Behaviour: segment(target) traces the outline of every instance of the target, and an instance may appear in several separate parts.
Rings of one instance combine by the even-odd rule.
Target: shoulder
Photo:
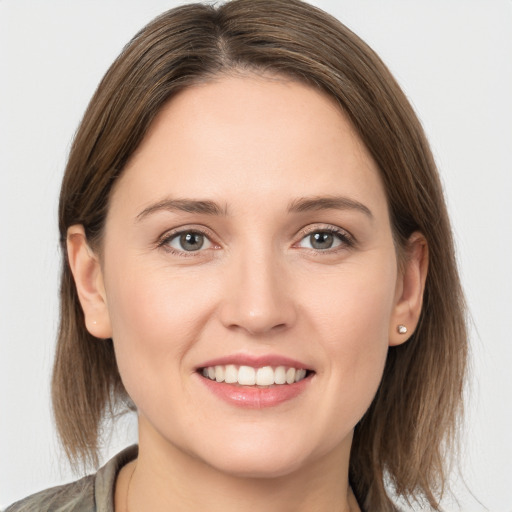
[[[4,512],[93,512],[96,510],[94,496],[94,475],[90,475],[72,483],[48,489],[37,493],[21,500],[8,507]]]
[[[17,502],[7,508],[4,512],[114,512],[114,496],[116,479],[121,467],[137,457],[139,448],[135,445],[122,451],[105,464],[97,473],[83,478],[72,483],[48,489],[32,495]]]

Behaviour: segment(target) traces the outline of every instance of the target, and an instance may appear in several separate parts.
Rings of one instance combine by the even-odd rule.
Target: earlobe
[[[89,333],[98,338],[108,338],[112,337],[111,327],[101,265],[98,257],[88,245],[83,225],[72,225],[67,232],[67,252],[68,260],[75,283],[80,303],[84,313],[86,327]]]
[[[428,269],[428,244],[423,234],[416,232],[410,236],[406,249],[405,261],[397,279],[395,304],[390,324],[389,341],[390,346],[402,344],[410,338],[417,326],[420,317],[423,301],[423,297]]]

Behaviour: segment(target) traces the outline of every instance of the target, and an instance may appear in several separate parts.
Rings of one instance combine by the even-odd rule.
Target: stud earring
[[[406,334],[408,331],[407,327],[405,325],[401,324],[400,323],[397,327],[397,332],[400,334]]]

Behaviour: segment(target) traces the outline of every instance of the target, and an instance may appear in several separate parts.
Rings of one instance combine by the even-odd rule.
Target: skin
[[[139,413],[139,459],[121,471],[116,490],[116,510],[201,510],[333,511],[359,510],[348,485],[348,468],[353,429],[372,401],[380,381],[389,346],[405,342],[418,322],[427,267],[427,247],[421,234],[412,235],[405,264],[399,272],[385,192],[376,166],[345,116],[329,97],[307,86],[278,77],[226,76],[184,90],[164,107],[115,186],[111,198],[101,254],[95,254],[87,245],[82,226],[72,226],[68,233],[69,258],[89,331],[99,338],[113,338],[121,377]],[[298,360],[315,372],[300,395],[275,407],[244,409],[224,402],[207,389],[196,370],[205,361],[235,354],[277,354]],[[153,207],[167,199],[215,202],[219,211],[214,214]],[[199,229],[206,234],[202,250],[185,252],[175,233]],[[319,204],[302,212],[289,208],[304,198],[313,199],[341,197],[349,206]],[[311,234],[338,230],[331,248],[312,246]],[[409,334],[397,334],[397,324],[407,325]]]

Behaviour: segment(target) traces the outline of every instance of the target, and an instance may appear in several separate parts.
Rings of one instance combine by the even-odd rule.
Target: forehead
[[[357,196],[363,190],[383,194],[378,169],[347,118],[334,99],[312,87],[283,77],[249,76],[225,76],[183,90],[165,105],[151,126],[145,138],[129,162],[114,190],[113,199],[122,192],[127,200],[140,205],[154,193],[216,198],[260,195],[260,200],[269,200],[275,196],[286,201],[298,196],[349,193]]]

